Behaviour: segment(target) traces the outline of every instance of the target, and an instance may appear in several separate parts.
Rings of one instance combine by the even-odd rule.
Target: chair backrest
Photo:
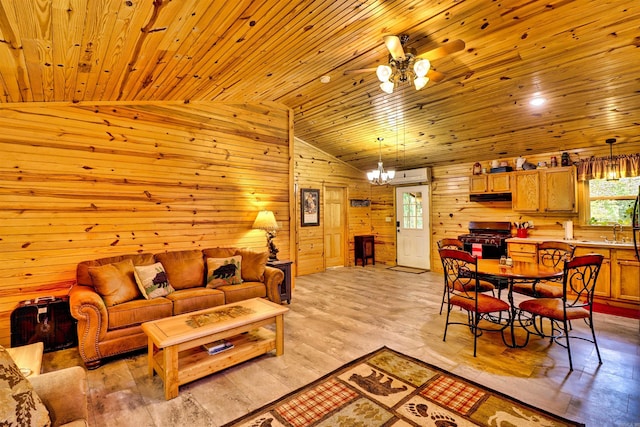
[[[454,238],[443,238],[437,242],[438,248],[439,249],[456,249],[463,250],[464,246],[463,242],[458,239]]]
[[[593,299],[595,286],[604,256],[600,254],[586,254],[588,255],[577,256],[570,260],[565,262],[564,266],[563,289],[563,298],[566,306],[579,307],[591,306]]]
[[[569,244],[565,242],[547,241],[548,242],[543,242],[538,245],[538,257],[539,263],[546,266],[555,267],[559,266],[564,261],[572,259],[575,251],[575,246]]]
[[[477,258],[468,252],[457,249],[440,249],[439,252],[443,266],[445,285],[449,293],[455,290],[463,293],[467,293],[467,288],[470,297],[478,287],[477,268]]]

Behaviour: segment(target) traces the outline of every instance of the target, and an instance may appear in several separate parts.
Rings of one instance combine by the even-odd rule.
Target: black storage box
[[[71,316],[69,306],[68,297],[45,297],[33,300],[23,301],[11,314],[11,347],[24,345],[36,342],[44,342],[44,352],[59,350],[77,345],[76,320]]]
[[[490,169],[490,173],[497,173],[506,172],[510,172],[512,171],[512,167],[510,166],[505,166],[501,167],[493,168]]]

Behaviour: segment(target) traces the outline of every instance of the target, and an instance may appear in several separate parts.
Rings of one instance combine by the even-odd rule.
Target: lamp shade
[[[253,224],[252,229],[259,229],[267,231],[274,231],[279,229],[278,225],[276,221],[274,213],[272,211],[264,210],[259,212]]]

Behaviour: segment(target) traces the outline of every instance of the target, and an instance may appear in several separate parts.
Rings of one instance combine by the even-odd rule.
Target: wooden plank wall
[[[324,187],[342,187],[346,189],[347,209],[347,222],[349,249],[346,265],[354,265],[354,236],[361,234],[375,234],[376,263],[395,263],[395,228],[391,234],[383,218],[393,213],[393,188],[385,186],[370,186],[365,173],[354,168],[295,137],[294,156],[295,215],[297,227],[296,243],[297,251],[297,275],[305,275],[325,270],[324,255],[324,208],[320,210],[320,226],[300,227],[300,188],[315,188],[320,190],[320,203],[322,207]],[[349,199],[371,199],[371,207],[350,207]],[[387,248],[393,248],[392,253]]]
[[[468,179],[472,172],[473,163],[462,163],[433,167],[432,198],[432,237],[431,241],[432,251],[432,270],[443,271],[437,248],[437,241],[445,237],[456,237],[461,234],[468,233],[468,223],[473,220],[478,221],[519,221],[533,219],[535,227],[528,234],[533,237],[564,237],[564,231],[561,225],[563,221],[572,220],[574,224],[574,236],[579,239],[591,239],[600,240],[602,234],[610,234],[608,230],[604,233],[602,227],[585,226],[579,223],[578,214],[552,215],[528,215],[511,211],[511,202],[469,202]],[[609,148],[603,141],[602,146],[572,151],[568,151],[572,162],[591,157],[605,157],[609,155]],[[614,155],[630,154],[640,152],[640,144],[630,143],[616,146]],[[556,156],[560,162],[560,151],[533,156],[525,156],[529,162],[550,161],[551,156]],[[496,160],[506,160],[515,169],[514,158],[505,159],[500,158]],[[481,167],[491,168],[488,163]]]
[[[293,142],[289,109],[276,103],[225,104],[201,102],[185,103],[150,103],[71,104],[13,104],[0,107],[0,151],[2,159],[0,166],[0,340],[1,345],[10,344],[10,313],[20,301],[40,296],[65,294],[74,282],[76,264],[83,260],[135,252],[155,252],[221,246],[238,246],[266,250],[265,232],[250,229],[257,213],[261,209],[273,210],[285,236],[290,235],[290,148]],[[282,259],[291,257],[290,239],[282,238],[277,241]]]

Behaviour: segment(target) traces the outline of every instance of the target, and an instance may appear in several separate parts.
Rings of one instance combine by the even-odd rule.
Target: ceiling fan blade
[[[405,55],[400,38],[397,36],[384,36],[383,39],[385,44],[391,55],[394,59],[404,58]]]
[[[453,53],[463,50],[465,47],[465,42],[459,39],[447,43],[442,46],[432,50],[423,54],[418,55],[418,58],[425,59],[431,61],[439,59]]]
[[[357,74],[362,73],[375,73],[377,69],[378,68],[367,68],[365,69],[359,69],[351,70],[347,70],[343,72],[343,75]]]
[[[427,76],[432,82],[436,82],[436,83],[441,81],[445,78],[444,74],[439,72],[432,69],[431,69],[427,72]]]

